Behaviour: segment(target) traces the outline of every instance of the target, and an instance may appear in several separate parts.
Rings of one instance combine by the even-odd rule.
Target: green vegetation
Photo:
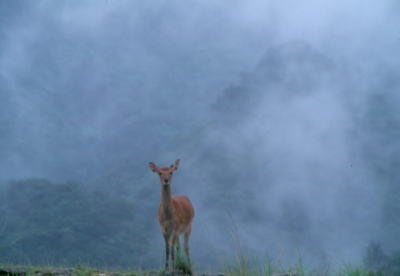
[[[226,275],[229,276],[312,276],[316,275],[323,276],[396,276],[400,274],[386,274],[378,272],[373,272],[363,267],[355,267],[347,266],[343,268],[336,272],[328,273],[322,273],[314,272],[308,269],[302,265],[298,264],[288,268],[276,268],[269,264],[259,269],[252,267],[234,267],[227,270]]]
[[[211,273],[200,273],[194,275],[201,276],[318,276],[396,276],[399,274],[385,274],[372,272],[363,267],[345,267],[337,272],[335,273],[326,273],[322,274],[309,271],[303,266],[296,265],[288,268],[275,268],[271,265],[267,265],[259,269],[252,267],[246,267],[245,269],[237,267],[233,267],[228,269],[223,273],[209,274]],[[5,270],[0,265],[0,275],[29,276],[110,276],[156,276],[169,275],[164,271],[147,271],[143,270],[139,271],[109,270],[101,270],[92,268],[85,266],[77,266],[73,268],[62,268],[40,267],[9,267]],[[175,276],[181,276],[190,275],[190,274],[177,270],[174,273]]]
[[[367,248],[364,258],[364,264],[368,271],[372,271],[377,275],[384,275],[382,276],[391,275],[400,275],[400,252],[396,252],[389,255],[385,253],[379,243],[371,242]]]
[[[193,275],[192,266],[189,259],[186,255],[182,250],[176,250],[175,259],[175,266],[176,270],[180,271],[185,274],[189,275]]]
[[[72,276],[152,276],[161,275],[160,271],[156,271],[122,270],[102,270],[86,266],[78,265],[72,268],[52,267],[42,266],[44,267],[36,266],[21,266],[1,265],[0,263],[0,275],[19,276]]]
[[[312,276],[316,275],[323,276],[400,276],[400,252],[390,255],[385,254],[378,243],[371,242],[367,249],[364,258],[364,266],[356,266],[346,265],[338,269],[334,272],[326,272],[314,271],[310,269],[302,263],[301,258],[298,262],[291,266],[286,267],[279,264],[271,263],[267,263],[263,266],[251,265],[247,258],[241,254],[236,266],[227,267],[224,274],[228,276]]]
[[[142,213],[150,213],[156,207],[137,202],[133,199],[118,197],[97,191],[90,191],[82,184],[73,182],[65,183],[55,183],[42,179],[28,179],[9,183],[3,194],[4,198],[0,203],[1,221],[0,258],[1,262],[20,264],[73,266],[79,264],[86,264],[90,266],[117,268],[145,267],[150,263],[155,263],[154,257],[146,254],[152,236],[148,233],[153,233],[157,228],[155,216],[143,216]]]
[[[0,265],[0,275],[17,276],[158,276],[169,275],[164,271],[147,271],[143,270],[139,271],[109,270],[102,270],[80,265],[73,268],[34,267],[32,266],[25,267],[15,266],[17,267]],[[201,276],[312,276],[316,275],[325,276],[391,276],[395,274],[376,274],[363,268],[355,268],[347,267],[336,273],[330,274],[319,274],[310,272],[305,268],[297,265],[286,269],[276,269],[269,265],[259,269],[248,267],[246,269],[235,267],[228,269],[223,273],[199,273],[194,275]],[[190,273],[186,273],[182,271],[176,270],[173,274],[176,276],[181,276],[190,275]]]
[[[261,266],[253,265],[244,257],[235,265],[227,267],[222,273],[215,273],[193,272],[187,257],[181,252],[176,251],[176,268],[172,276],[184,276],[188,275],[203,276],[400,276],[399,266],[400,262],[399,254],[388,258],[388,262],[385,266],[378,269],[373,269],[366,266],[356,266],[346,265],[338,269],[334,272],[323,272],[310,269],[300,261],[290,266],[284,266],[280,264],[268,262]],[[82,265],[78,265],[72,268],[57,268],[49,266],[39,267],[41,266],[20,266],[0,265],[0,275],[27,276],[165,276],[170,274],[163,270],[132,270],[110,269],[100,269]],[[371,245],[368,249],[369,254],[371,251]],[[397,261],[395,266],[394,264],[395,259]]]

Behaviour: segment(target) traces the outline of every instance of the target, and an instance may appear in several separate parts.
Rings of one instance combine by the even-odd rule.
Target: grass
[[[176,263],[176,271],[180,271],[174,275],[219,276],[399,276],[395,274],[385,274],[373,273],[362,267],[345,266],[334,273],[328,273],[322,274],[313,272],[308,269],[300,262],[290,267],[284,268],[268,263],[260,267],[249,265],[249,262],[242,262],[238,265],[229,267],[222,273],[194,274],[186,256],[177,254]],[[30,276],[50,276],[54,275],[77,276],[155,276],[166,275],[165,271],[106,271],[79,265],[73,268],[62,268],[46,267],[24,266],[0,265],[0,268],[8,267],[13,269],[17,272],[23,271],[25,273],[10,273],[9,276],[17,276],[21,275]],[[1,273],[2,276],[7,274]],[[60,274],[60,271],[65,273]]]
[[[73,271],[74,276],[96,276],[100,274],[100,271],[84,266],[79,265],[75,267],[74,272]]]
[[[227,276],[399,276],[393,274],[387,275],[379,273],[375,273],[368,270],[362,267],[356,267],[346,266],[334,273],[324,273],[322,274],[313,272],[309,270],[303,265],[300,262],[292,267],[286,268],[278,268],[274,267],[270,264],[267,264],[262,267],[258,269],[254,267],[246,266],[238,267],[240,266],[232,267],[227,269],[224,274]]]
[[[177,250],[176,248],[175,255],[175,268],[176,270],[181,272],[186,275],[193,275],[192,264],[191,264],[189,259],[183,251],[184,250]]]
[[[273,276],[277,275],[294,276],[305,276],[312,275],[308,271],[300,262],[291,267],[285,268],[275,266],[270,263],[268,263],[258,268],[253,266],[248,265],[248,262],[242,262],[240,266],[231,267],[226,270],[224,274],[228,276]]]
[[[369,271],[362,267],[346,267],[339,271],[337,275],[338,276],[385,276],[382,274],[378,273],[374,273]]]
[[[239,230],[234,220],[232,215],[228,213],[231,223],[229,228],[231,237],[234,244],[234,248],[236,255],[236,265],[227,268],[224,273],[225,276],[400,276],[400,274],[390,274],[376,273],[369,271],[365,268],[361,267],[348,266],[344,266],[336,272],[324,273],[313,272],[304,265],[301,259],[291,267],[282,267],[282,265],[274,264],[270,262],[258,267],[254,265],[251,265],[249,261],[243,253],[241,242],[239,236]]]
[[[120,271],[113,271],[101,270],[82,265],[78,265],[72,268],[62,267],[40,266],[22,266],[8,265],[0,264],[0,275],[3,276],[53,276],[53,275],[60,276],[125,276],[156,276],[161,275],[160,271]],[[9,273],[5,273],[6,270]]]
[[[400,273],[394,272],[373,272],[364,267],[360,266],[343,265],[342,267],[338,268],[334,271],[322,273],[314,271],[305,266],[300,258],[293,266],[285,267],[278,263],[268,262],[263,265],[251,265],[250,261],[242,255],[238,259],[236,265],[227,268],[224,272],[224,276],[400,276]]]
[[[242,268],[234,267],[227,269],[224,273],[214,274],[196,274],[194,275],[237,276],[390,276],[392,275],[376,274],[368,271],[361,267],[345,268],[334,274],[317,274],[308,272],[304,267],[293,267],[285,269],[276,269],[268,265],[258,269],[250,267]],[[72,273],[67,275],[76,276],[152,276],[165,275],[165,272],[159,271],[102,271],[87,267],[78,266],[73,269]],[[60,275],[56,273],[50,268],[30,267],[25,267],[23,270],[25,276],[43,276]],[[7,275],[23,275],[18,273],[11,273]],[[189,275],[187,271],[182,274],[178,273],[178,275]],[[0,274],[4,276],[8,274]]]

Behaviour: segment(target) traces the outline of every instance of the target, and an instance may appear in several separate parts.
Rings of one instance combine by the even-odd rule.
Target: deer
[[[161,191],[161,200],[158,212],[158,219],[165,242],[165,271],[172,271],[175,266],[175,247],[180,251],[179,235],[184,234],[184,250],[190,264],[189,243],[189,239],[192,229],[192,223],[194,216],[194,209],[192,203],[186,195],[177,195],[171,196],[171,185],[173,173],[178,169],[180,159],[177,159],[171,166],[159,168],[155,163],[149,161],[149,166],[151,170],[159,175]],[[171,259],[172,265],[169,264]]]

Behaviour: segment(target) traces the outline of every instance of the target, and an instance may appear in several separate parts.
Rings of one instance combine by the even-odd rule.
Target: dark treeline
[[[136,198],[130,199],[110,195],[101,191],[88,191],[83,184],[75,183],[53,183],[44,179],[28,179],[7,183],[3,191],[1,209],[2,214],[0,255],[3,263],[11,263],[45,265],[53,264],[68,265],[84,264],[101,267],[147,267],[154,264],[154,256],[151,256],[150,241],[153,237],[154,217],[147,215],[154,212],[150,207]]]

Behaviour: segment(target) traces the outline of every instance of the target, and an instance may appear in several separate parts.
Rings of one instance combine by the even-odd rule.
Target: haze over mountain
[[[399,86],[399,6],[394,0],[366,4],[362,1],[247,1],[72,1],[42,1],[9,1],[0,3],[0,174],[3,202],[4,242],[9,250],[3,252],[10,260],[38,262],[45,257],[29,249],[35,244],[43,245],[41,252],[48,251],[52,262],[77,263],[76,254],[81,254],[85,261],[109,265],[158,267],[163,255],[163,243],[155,217],[159,201],[159,183],[148,167],[149,160],[167,166],[179,157],[182,163],[173,180],[173,191],[186,194],[192,199],[196,212],[191,248],[196,264],[205,269],[218,267],[233,260],[240,247],[244,254],[257,261],[270,260],[292,261],[300,256],[307,262],[324,267],[346,262],[359,263],[369,241],[378,241],[389,252],[399,249],[398,236],[400,232],[398,172],[400,101]],[[57,246],[52,245],[48,228],[54,237],[72,236]],[[71,253],[72,240],[84,248]],[[41,211],[46,201],[51,201],[49,214]],[[28,210],[34,212],[33,219],[27,223]],[[50,228],[51,222],[66,228]],[[81,228],[83,221],[89,221],[87,228]]]

